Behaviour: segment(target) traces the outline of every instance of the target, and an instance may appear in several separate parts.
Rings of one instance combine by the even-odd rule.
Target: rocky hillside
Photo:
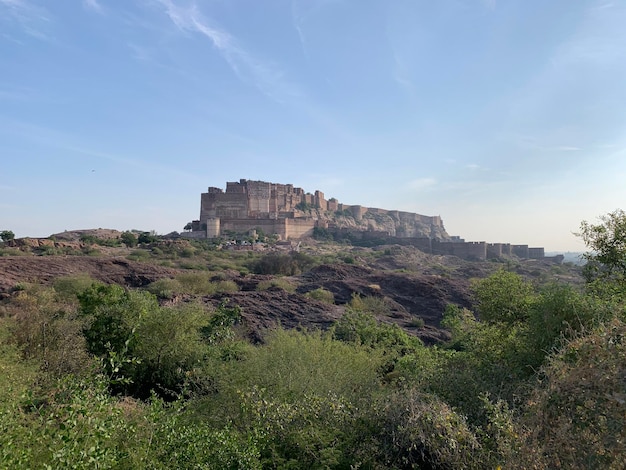
[[[24,243],[16,242],[21,248],[6,248],[0,259],[0,297],[10,297],[20,283],[52,285],[60,278],[83,276],[102,282],[119,284],[129,288],[149,288],[159,282],[171,283],[165,290],[151,289],[166,303],[197,301],[215,306],[223,302],[241,307],[245,330],[254,341],[261,341],[266,331],[279,324],[287,328],[327,328],[341,316],[354,296],[371,299],[377,306],[377,318],[383,322],[397,325],[429,344],[440,342],[449,336],[440,326],[443,312],[448,304],[471,308],[470,279],[485,277],[504,265],[491,262],[469,262],[453,256],[435,256],[426,254],[412,247],[388,246],[365,248],[309,241],[298,255],[307,263],[295,275],[253,274],[254,262],[271,255],[289,259],[291,255],[283,252],[225,251],[194,246],[190,242],[146,245],[133,250],[121,247],[98,247],[95,255],[38,255],[42,249],[34,242],[30,253]],[[506,268],[538,282],[548,277],[574,283],[581,280],[576,268],[535,260],[521,261],[509,260]],[[227,290],[205,291],[196,288],[193,292],[184,286],[186,281],[210,287],[221,282],[231,283]],[[331,294],[332,300],[327,303],[308,294],[319,289]],[[80,243],[74,241],[54,243]]]
[[[338,212],[319,211],[315,209],[301,213],[302,216],[311,216],[328,224],[329,229],[347,232],[365,232],[385,234],[394,237],[404,237],[427,238],[445,240],[450,238],[442,223],[435,223],[433,218],[413,213],[393,211],[369,210],[360,217],[355,217],[349,210]]]

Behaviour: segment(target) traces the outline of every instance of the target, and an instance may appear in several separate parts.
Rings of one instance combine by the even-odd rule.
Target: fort
[[[237,234],[262,233],[275,236],[278,240],[295,240],[321,233],[340,238],[346,238],[363,243],[387,242],[415,246],[423,251],[435,254],[448,254],[471,259],[484,259],[508,256],[539,259],[544,257],[544,248],[531,248],[527,245],[513,245],[505,243],[466,242],[458,237],[452,237],[447,234],[440,216],[428,216],[415,213],[343,204],[334,198],[326,199],[324,193],[317,189],[313,194],[290,184],[280,184],[242,179],[238,182],[227,182],[225,191],[217,187],[209,187],[207,192],[201,194],[200,217],[186,226],[192,230],[182,235],[189,238],[215,238]]]

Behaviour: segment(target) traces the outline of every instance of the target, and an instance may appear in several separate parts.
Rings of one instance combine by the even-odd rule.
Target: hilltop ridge
[[[380,236],[425,238],[445,241],[451,238],[445,230],[441,216],[429,216],[408,212],[343,204],[334,198],[326,199],[324,193],[318,190],[313,193],[306,192],[301,188],[292,185],[242,179],[238,182],[227,182],[225,190],[215,187],[209,187],[207,192],[201,194],[200,218],[188,224],[193,238],[215,238],[229,232],[243,233],[255,230],[274,235],[281,239],[296,239],[313,236],[315,230],[338,230],[375,233]]]
[[[209,187],[207,192],[201,194],[199,219],[188,223],[183,236],[187,238],[214,238],[245,234],[255,238],[260,234],[269,235],[281,240],[296,240],[308,237],[348,240],[352,243],[368,245],[391,243],[414,246],[427,253],[453,255],[469,259],[484,259],[514,256],[521,258],[541,259],[545,257],[544,248],[480,241],[467,242],[458,236],[452,237],[446,232],[441,216],[429,216],[416,213],[344,204],[334,198],[326,199],[325,194],[317,189],[313,194],[292,185],[242,179],[238,182],[226,182],[226,190],[216,187]]]

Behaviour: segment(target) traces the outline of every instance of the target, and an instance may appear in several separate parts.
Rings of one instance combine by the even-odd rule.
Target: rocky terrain
[[[311,259],[335,261],[319,263],[295,276],[278,276],[253,274],[243,269],[217,269],[206,262],[207,255],[194,261],[195,272],[201,272],[234,282],[238,291],[201,297],[202,302],[213,306],[223,302],[241,307],[244,327],[254,341],[261,341],[265,331],[279,324],[287,328],[327,328],[343,314],[346,305],[355,295],[379,299],[386,306],[377,315],[380,321],[395,324],[430,344],[447,339],[448,333],[439,327],[442,315],[448,303],[471,308],[470,279],[484,277],[503,266],[538,282],[549,275],[552,279],[561,277],[568,282],[580,282],[580,275],[575,267],[555,265],[551,262],[510,260],[501,263],[465,261],[452,256],[432,256],[410,247],[386,246],[370,249],[311,242],[302,248]],[[104,247],[96,256],[72,255],[37,256],[23,250],[26,244],[36,253],[41,242],[16,242],[12,245],[21,247],[22,256],[0,256],[0,297],[7,297],[21,282],[51,285],[58,278],[81,275],[106,283],[115,283],[131,288],[144,288],[161,279],[173,279],[182,274],[190,272],[189,260],[182,258],[186,265],[152,259],[141,261],[131,260],[132,251],[123,247]],[[277,287],[260,290],[259,283],[278,278],[288,281],[294,287],[293,292]],[[334,295],[334,304],[315,300],[305,294],[321,287]],[[191,301],[190,295],[177,295],[162,302]],[[79,244],[76,234],[56,243]],[[146,246],[134,251],[148,254],[162,251]],[[244,253],[222,254],[222,258],[261,255]],[[191,246],[186,241],[182,246],[189,250]]]
[[[0,258],[0,293],[7,293],[17,285],[24,282],[51,285],[56,278],[80,275],[86,275],[96,280],[106,283],[114,283],[129,287],[142,287],[164,277],[172,277],[181,271],[148,263],[133,262],[119,257],[60,256],[59,256],[9,256]]]

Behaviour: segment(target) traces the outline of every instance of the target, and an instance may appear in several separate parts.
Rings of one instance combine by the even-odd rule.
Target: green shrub
[[[191,261],[181,261],[179,264],[179,268],[187,270],[203,271],[207,269],[208,268],[204,265],[197,262]]]
[[[151,254],[156,257],[162,256],[164,253],[162,249],[158,247],[152,247],[150,251]]]
[[[99,256],[101,253],[101,251],[91,246],[85,246],[81,248],[82,255],[83,254],[89,256]]]
[[[21,251],[20,249],[16,248],[7,247],[4,247],[0,248],[0,256],[29,256],[30,254],[29,252]]]
[[[359,421],[380,386],[376,371],[383,360],[381,353],[335,341],[327,335],[278,329],[269,335],[266,343],[250,350],[243,359],[210,364],[219,395],[205,398],[203,410],[205,419],[219,423],[228,416],[236,429],[245,429],[261,437],[261,457],[266,468],[314,468],[319,465],[344,468],[357,461],[354,457],[356,448],[362,449],[365,441],[357,430],[364,426]]]
[[[239,291],[239,287],[234,281],[230,280],[222,280],[220,281],[211,281],[215,289],[215,293],[225,294],[230,293],[234,293]]]
[[[20,348],[25,360],[38,361],[41,365],[41,371],[46,379],[54,379],[69,373],[79,375],[85,372],[90,361],[86,351],[85,341],[82,334],[82,324],[76,317],[75,310],[64,303],[54,290],[37,285],[23,285],[21,290],[17,291],[11,298],[9,303],[4,306],[5,313],[14,319],[12,330],[12,339]]]
[[[362,296],[358,294],[353,294],[352,298],[348,305],[348,309],[355,312],[361,312],[377,316],[385,316],[391,314],[391,306],[388,299],[384,297],[374,296]]]
[[[135,429],[129,425],[115,399],[108,394],[105,380],[101,377],[82,379],[69,377],[59,381],[54,389],[43,398],[34,394],[32,389],[25,393],[20,407],[13,407],[0,411],[0,463],[3,468],[93,468],[96,463],[98,468],[116,468],[128,465],[128,456],[136,447]]]
[[[146,288],[151,293],[162,299],[169,299],[173,298],[176,294],[183,293],[184,289],[181,283],[176,279],[164,278],[153,282]]]
[[[383,350],[392,357],[394,351],[399,354],[403,355],[413,351],[417,348],[423,347],[422,341],[415,337],[410,336],[396,324],[388,324],[380,322],[370,313],[348,310],[332,327],[331,332],[334,338],[341,341],[366,346],[370,348]]]
[[[312,299],[320,301],[326,303],[334,305],[335,301],[333,293],[321,287],[316,289],[315,289],[306,293],[306,296]]]
[[[137,246],[138,242],[137,236],[132,232],[126,231],[121,234],[120,239],[122,243],[126,246],[130,248]]]
[[[98,282],[86,274],[81,274],[77,275],[60,277],[54,280],[53,287],[59,297],[65,301],[73,301],[77,300],[77,295],[81,293],[93,285],[93,284]]]
[[[271,288],[279,288],[287,292],[293,293],[296,289],[295,285],[289,281],[283,278],[277,278],[273,279],[260,281],[257,285],[256,290],[261,291],[267,290]]]
[[[85,244],[90,245],[96,244],[98,242],[98,238],[94,235],[84,233],[80,235],[80,241]]]
[[[414,389],[399,390],[386,397],[384,407],[382,411],[380,439],[383,453],[387,455],[385,460],[394,462],[394,468],[490,468],[481,461],[480,442],[463,416],[437,397]]]
[[[291,252],[290,254],[270,253],[264,256],[252,264],[252,271],[258,274],[290,275],[297,275],[309,269],[314,266],[314,259],[306,254],[295,252]]]
[[[201,332],[209,323],[209,316],[202,306],[188,303],[173,307],[159,307],[155,297],[148,292],[128,291],[116,285],[106,286],[94,286],[79,295],[80,311],[87,323],[84,333],[89,351],[102,358],[105,369],[117,390],[145,398],[154,390],[164,395],[180,392],[190,371],[199,365],[207,350]]]
[[[504,270],[500,270],[490,276],[473,282],[472,287],[476,303],[477,312],[481,320],[491,322],[501,322],[510,323],[522,321],[528,317],[530,309],[535,298],[532,285],[516,274]]]
[[[127,259],[134,261],[144,261],[148,259],[149,259],[150,255],[148,251],[146,250],[141,249],[137,249],[132,251],[131,252],[127,257]]]
[[[598,469],[626,467],[626,415],[623,410],[626,399],[624,384],[626,372],[626,326],[622,320],[615,319],[571,341],[551,357],[527,403],[522,423],[524,431],[521,437],[523,444],[518,456],[507,464],[507,468],[581,468]]]
[[[32,250],[36,253],[41,256],[53,256],[61,254],[61,251],[57,249],[52,246],[43,246]]]
[[[212,295],[216,293],[217,283],[212,282],[210,273],[205,272],[190,272],[177,275],[175,279],[179,282],[182,287],[184,293],[199,295]]]
[[[194,248],[190,247],[186,247],[181,250],[180,251],[180,256],[185,258],[189,258],[195,255],[196,251]]]

